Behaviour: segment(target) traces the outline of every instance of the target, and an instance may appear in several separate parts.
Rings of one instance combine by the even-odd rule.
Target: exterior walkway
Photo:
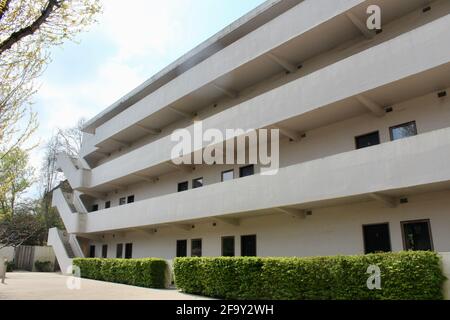
[[[66,284],[70,277],[55,273],[12,272],[14,273],[7,273],[5,284],[0,284],[0,300],[12,299],[17,300],[200,300],[208,298],[184,294],[174,289],[165,290],[149,289],[85,279],[79,279],[82,287],[78,290],[72,290],[68,288]]]

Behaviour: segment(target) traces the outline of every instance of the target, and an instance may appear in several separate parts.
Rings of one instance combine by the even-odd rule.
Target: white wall
[[[51,262],[51,266],[52,270],[53,270],[56,257],[53,248],[49,246],[35,246],[33,267],[33,271],[36,271],[34,264],[37,261],[44,262],[48,261]]]
[[[390,141],[389,127],[416,120],[417,129],[420,134],[450,126],[450,98],[441,99],[437,98],[436,94],[432,93],[421,97],[410,100],[394,106],[394,111],[381,118],[377,117],[370,113],[364,113],[358,116],[307,132],[307,137],[296,144],[285,139],[281,141],[280,150],[280,166],[282,167],[313,160],[344,152],[355,150],[355,136],[379,130],[382,143]],[[157,184],[147,182],[131,185],[125,190],[120,190],[116,193],[110,193],[106,199],[96,201],[101,211],[104,207],[104,201],[111,201],[112,206],[118,206],[120,198],[135,194],[135,201],[139,201],[168,194],[177,192],[177,183],[188,180],[190,188],[192,187],[192,179],[203,177],[205,186],[221,182],[221,172],[234,168],[236,178],[239,173],[239,165],[216,165],[214,166],[196,166],[196,170],[189,174],[178,172],[162,176]]]
[[[227,128],[259,128],[300,115],[337,102],[354,95],[359,94],[450,62],[449,57],[445,52],[450,51],[450,42],[443,42],[445,30],[450,27],[450,16],[446,16],[370,49],[357,54],[275,89],[254,98],[203,121],[204,129],[215,128],[223,131]],[[170,137],[165,137],[157,141],[135,150],[95,168],[91,172],[90,187],[94,187],[161,163],[170,160],[170,154],[175,142],[170,141]],[[415,55],[405,55],[404,52],[415,52]],[[336,78],[342,85],[336,86]],[[386,58],[386,52],[390,52],[389,59]],[[360,75],[365,75],[363,80]],[[189,130],[193,130],[192,125]]]
[[[347,255],[364,253],[362,226],[366,224],[389,223],[392,247],[393,252],[403,250],[403,246],[400,222],[409,220],[430,219],[434,248],[435,252],[450,252],[450,218],[450,190],[441,192],[427,193],[408,197],[410,203],[401,205],[396,208],[388,208],[379,202],[371,201],[326,208],[314,209],[313,214],[305,219],[294,218],[283,214],[274,214],[243,219],[240,226],[233,226],[219,223],[214,227],[211,219],[207,222],[195,224],[195,228],[190,231],[186,231],[170,227],[159,228],[156,234],[151,235],[144,232],[134,232],[106,234],[103,242],[91,242],[97,246],[97,255],[100,255],[102,244],[108,244],[108,257],[115,257],[116,243],[133,243],[133,257],[158,257],[168,259],[174,258],[176,247],[176,240],[203,238],[203,256],[219,256],[221,252],[221,236],[235,236],[236,255],[240,254],[240,235],[257,234],[257,255],[262,256],[302,256],[335,255],[340,254]],[[188,240],[188,252],[190,252],[190,244]]]
[[[14,259],[14,248],[10,247],[6,247],[1,249],[0,250],[0,259],[6,258],[9,261],[13,261]]]
[[[320,5],[316,1],[304,1],[290,10],[230,45],[189,70],[124,111],[117,116],[101,125],[96,130],[95,141],[101,141],[162,108],[167,106],[184,96],[220,77],[293,38],[342,13],[363,2],[362,0],[343,0],[339,1],[329,0],[320,0]]]

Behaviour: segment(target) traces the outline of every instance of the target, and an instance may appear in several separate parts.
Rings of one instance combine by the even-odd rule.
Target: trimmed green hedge
[[[96,258],[90,259],[78,258],[73,260],[73,265],[80,268],[82,278],[118,283],[149,288],[163,288],[167,286],[168,266],[166,261],[162,259],[151,258],[141,259],[102,259]]]
[[[410,252],[374,254],[359,256],[314,257],[310,258],[267,258],[247,257],[225,258],[177,258],[174,263],[175,280],[177,287],[187,293],[198,294],[217,298],[232,299],[314,300],[366,300],[393,299],[397,300],[424,299],[443,299],[442,287],[445,279],[442,272],[439,256],[433,252]],[[381,290],[369,290],[367,284],[370,274],[366,273],[369,265],[378,265],[381,271]]]
[[[35,264],[35,268],[37,272],[52,272],[52,263],[49,261],[36,261]]]

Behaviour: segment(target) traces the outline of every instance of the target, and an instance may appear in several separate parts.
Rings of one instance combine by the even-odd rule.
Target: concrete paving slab
[[[71,283],[71,277],[56,273],[13,272],[8,274],[4,285],[0,283],[0,300],[205,300],[209,298],[184,294],[175,289],[162,290],[142,288],[119,284],[84,279],[80,279],[80,289],[68,289],[67,282]]]

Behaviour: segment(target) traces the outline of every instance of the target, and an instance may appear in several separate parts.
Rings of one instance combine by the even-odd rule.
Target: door
[[[95,245],[91,245],[89,251],[89,257],[91,258],[95,258],[96,254],[96,247]]]
[[[187,255],[187,240],[177,240],[176,247],[176,256],[179,257],[186,257]]]
[[[241,236],[241,256],[255,256],[257,255],[256,244],[256,235],[244,235],[246,236]]]
[[[363,226],[363,230],[365,251],[366,254],[372,253],[385,252],[391,252],[391,245],[389,227],[389,223],[379,224],[367,225]]]

